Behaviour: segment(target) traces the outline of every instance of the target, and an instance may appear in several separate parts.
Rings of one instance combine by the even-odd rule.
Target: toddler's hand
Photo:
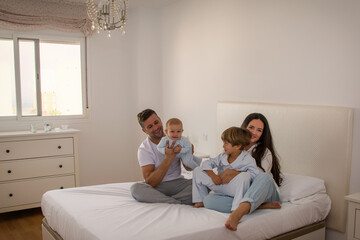
[[[181,145],[177,145],[174,149],[174,153],[178,154],[181,150],[182,149]]]

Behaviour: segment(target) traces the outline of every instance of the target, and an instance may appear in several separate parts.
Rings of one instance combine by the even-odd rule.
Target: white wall
[[[159,10],[158,8],[144,7],[143,8],[139,7],[130,12],[131,20],[133,26],[128,26],[128,31],[133,37],[133,41],[131,45],[134,59],[132,67],[133,77],[136,87],[135,92],[136,96],[136,104],[133,110],[136,111],[132,113],[131,120],[136,126],[133,133],[137,138],[135,142],[132,142],[136,149],[134,152],[135,156],[132,160],[136,168],[134,175],[138,181],[143,179],[137,160],[137,149],[141,142],[145,139],[146,135],[142,132],[137,120],[137,113],[147,108],[154,109],[161,117],[162,113],[162,84],[161,69],[162,65],[160,52],[161,52],[160,32],[161,28]],[[133,29],[130,27],[137,26]]]
[[[353,144],[353,152],[350,193],[360,192],[360,178],[357,173],[360,169],[360,154],[358,146],[360,142],[360,96],[358,92],[360,88],[360,14],[360,0],[301,0],[296,1],[280,0],[225,0],[221,1],[209,0],[181,0],[162,9],[162,41],[163,103],[164,119],[176,116],[184,120],[184,127],[198,152],[216,155],[216,116],[216,103],[221,100],[232,101],[262,102],[338,106],[355,108]],[[345,235],[327,231],[327,239],[345,239]],[[243,121],[239,118],[239,125]],[[311,128],[308,135],[311,137]]]
[[[80,181],[81,185],[88,185],[132,179],[127,168],[133,169],[134,166],[129,166],[129,159],[136,159],[134,152],[136,149],[132,143],[136,139],[132,132],[134,125],[131,116],[134,114],[132,109],[136,106],[135,84],[133,83],[131,67],[132,65],[132,52],[130,48],[126,46],[131,40],[131,37],[113,33],[111,38],[107,38],[105,34],[98,35],[96,34],[88,39],[88,68],[89,90],[89,118],[87,122],[73,125],[72,126],[81,130],[79,138],[80,176]]]
[[[129,10],[130,17],[127,24],[126,35],[122,36],[120,32],[114,32],[109,40],[105,34],[95,35],[89,38],[89,57],[88,67],[90,86],[90,115],[88,123],[74,126],[82,130],[80,138],[80,171],[81,185],[88,185],[113,182],[134,181],[142,179],[137,159],[137,148],[144,137],[137,122],[136,114],[147,107],[162,110],[161,76],[161,66],[159,50],[159,32],[160,28],[158,10],[143,8]]]

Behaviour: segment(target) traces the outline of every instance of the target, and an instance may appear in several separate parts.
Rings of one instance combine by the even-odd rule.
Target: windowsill
[[[55,130],[53,129],[47,132],[46,132],[43,130],[36,130],[36,132],[26,131],[18,131],[4,132],[0,132],[0,137],[12,137],[17,136],[15,137],[22,136],[30,136],[28,135],[36,136],[47,135],[58,134],[71,133],[75,133],[80,131],[76,129],[63,129]]]
[[[89,114],[86,116],[82,116],[50,117],[22,117],[20,120],[15,117],[0,118],[0,132],[21,131],[26,131],[30,132],[31,126],[32,125],[39,131],[43,130],[44,124],[50,124],[52,129],[59,128],[61,129],[61,125],[67,125],[70,127],[77,127],[74,125],[85,124],[91,122],[91,118]]]

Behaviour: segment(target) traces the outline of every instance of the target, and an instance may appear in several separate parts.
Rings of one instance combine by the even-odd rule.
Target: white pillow
[[[312,195],[316,193],[326,193],[326,189],[325,187],[324,180],[317,178],[308,176],[291,174],[283,173],[283,181],[280,188],[280,198],[282,202],[290,201],[291,202]]]

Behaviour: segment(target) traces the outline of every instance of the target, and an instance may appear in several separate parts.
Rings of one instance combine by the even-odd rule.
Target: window
[[[86,102],[85,83],[85,38],[62,38],[30,36],[15,36],[11,38],[0,37],[0,117],[17,117],[18,119],[30,117],[55,117],[78,116],[84,116]]]
[[[16,116],[16,105],[15,84],[15,73],[13,48],[13,40],[9,39],[0,39],[0,86],[0,116]]]

